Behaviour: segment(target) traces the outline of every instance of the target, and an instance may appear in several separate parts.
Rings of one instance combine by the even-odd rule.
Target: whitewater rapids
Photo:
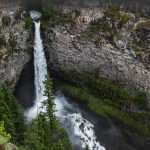
[[[96,136],[94,130],[94,125],[86,119],[84,118],[83,117],[78,106],[74,104],[68,102],[68,100],[61,92],[57,92],[56,95],[55,101],[56,107],[56,115],[62,125],[66,130],[72,142],[75,146],[76,149],[81,150],[88,146],[89,150],[105,150],[105,148],[104,147],[100,145],[99,141],[97,141]],[[34,106],[28,109],[25,113],[26,118],[30,121],[37,116],[38,113],[44,110],[41,110],[42,102],[47,99],[44,95],[45,87],[43,82],[45,81],[45,77],[47,74],[47,68],[46,57],[45,57],[43,45],[40,30],[40,21],[36,21],[41,17],[41,15],[38,11],[38,13],[34,12],[31,12],[31,16],[34,21],[35,26],[35,30],[34,51],[34,71],[35,77],[34,81],[35,87],[35,100]]]

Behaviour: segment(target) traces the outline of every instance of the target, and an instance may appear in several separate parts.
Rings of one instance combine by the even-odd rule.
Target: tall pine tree
[[[28,144],[28,148],[32,150],[72,150],[72,146],[68,137],[65,131],[61,128],[57,119],[55,115],[55,107],[54,98],[55,100],[54,94],[52,80],[50,77],[51,76],[47,76],[45,83],[45,90],[44,95],[46,99],[43,103],[42,108],[45,111],[41,111],[38,115],[36,119],[32,121],[31,127],[27,136],[26,143],[27,146]]]

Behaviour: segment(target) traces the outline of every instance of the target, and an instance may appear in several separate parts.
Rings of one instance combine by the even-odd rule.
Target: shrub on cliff
[[[10,140],[11,137],[10,134],[6,133],[4,127],[4,122],[2,121],[0,121],[0,138],[2,138],[6,141]]]
[[[1,35],[3,36],[0,36],[0,48],[3,46],[7,45],[6,44],[5,36]]]
[[[3,121],[0,121],[0,150],[5,150],[6,148],[7,147],[8,147],[7,143],[8,143],[11,137],[10,134],[9,134],[5,132],[4,123]],[[10,149],[10,146],[9,147]]]
[[[52,10],[54,9],[50,9],[46,8],[48,9],[44,9],[42,13],[41,23],[42,27],[43,28],[47,28],[49,26],[62,25],[69,24],[73,24],[71,25],[75,24],[75,20],[80,14],[80,12],[76,10],[75,10],[71,12],[66,13],[57,11]]]
[[[113,7],[109,7],[109,9],[107,9],[104,13],[103,17],[97,19],[93,21],[92,20],[89,27],[88,27],[86,32],[84,32],[90,36],[90,37],[94,37],[97,41],[97,39],[100,39],[95,36],[95,35],[99,35],[99,33],[106,33],[101,35],[105,35],[105,37],[109,37],[113,36],[118,33],[118,32],[123,26],[125,24],[130,20],[131,20],[131,16],[129,14],[123,13],[121,12],[119,7],[117,6],[111,6]],[[96,43],[100,43],[98,42],[100,41],[96,42]]]
[[[147,109],[148,105],[147,97],[147,93],[145,92],[138,92],[136,96],[135,95],[135,100],[139,108],[140,109],[144,110]]]
[[[47,20],[55,16],[56,14],[56,12],[52,9],[47,9],[49,8],[45,9],[42,11],[42,18],[43,20]]]
[[[8,25],[11,21],[11,18],[10,17],[6,15],[7,16],[3,16],[2,19],[2,25],[3,27]]]
[[[25,19],[25,28],[28,29],[32,27],[33,23],[33,22],[32,18],[29,17]]]
[[[12,50],[14,50],[15,49],[17,45],[17,41],[16,41],[15,37],[11,36],[13,37],[9,38],[9,44]]]

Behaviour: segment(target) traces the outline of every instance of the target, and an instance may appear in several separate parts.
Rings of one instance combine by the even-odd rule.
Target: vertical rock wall
[[[21,5],[21,0],[0,0],[0,10],[13,10],[17,8]]]

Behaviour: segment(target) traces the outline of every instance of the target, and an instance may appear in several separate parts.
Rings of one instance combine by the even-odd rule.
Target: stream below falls
[[[147,149],[143,142],[141,147],[139,144],[139,137],[135,134],[131,135],[131,137],[126,136],[125,132],[126,126],[117,121],[112,119],[114,121],[109,121],[104,117],[95,115],[85,108],[82,104],[78,104],[71,99],[65,96],[62,92],[58,85],[67,83],[62,82],[59,79],[54,81],[55,91],[56,115],[62,126],[67,132],[76,150],[83,150],[87,146],[92,150],[140,150],[147,150]],[[15,94],[19,102],[25,110],[25,115],[27,120],[31,120],[36,117],[37,113],[42,110],[40,109],[41,103],[47,98],[43,94],[45,88],[43,82],[47,73],[47,65],[45,56],[41,37],[40,24],[39,17],[40,19],[41,14],[36,12],[31,12],[31,16],[34,20],[35,28],[34,57],[34,61],[27,64],[23,70],[18,83],[16,87],[16,91]]]

